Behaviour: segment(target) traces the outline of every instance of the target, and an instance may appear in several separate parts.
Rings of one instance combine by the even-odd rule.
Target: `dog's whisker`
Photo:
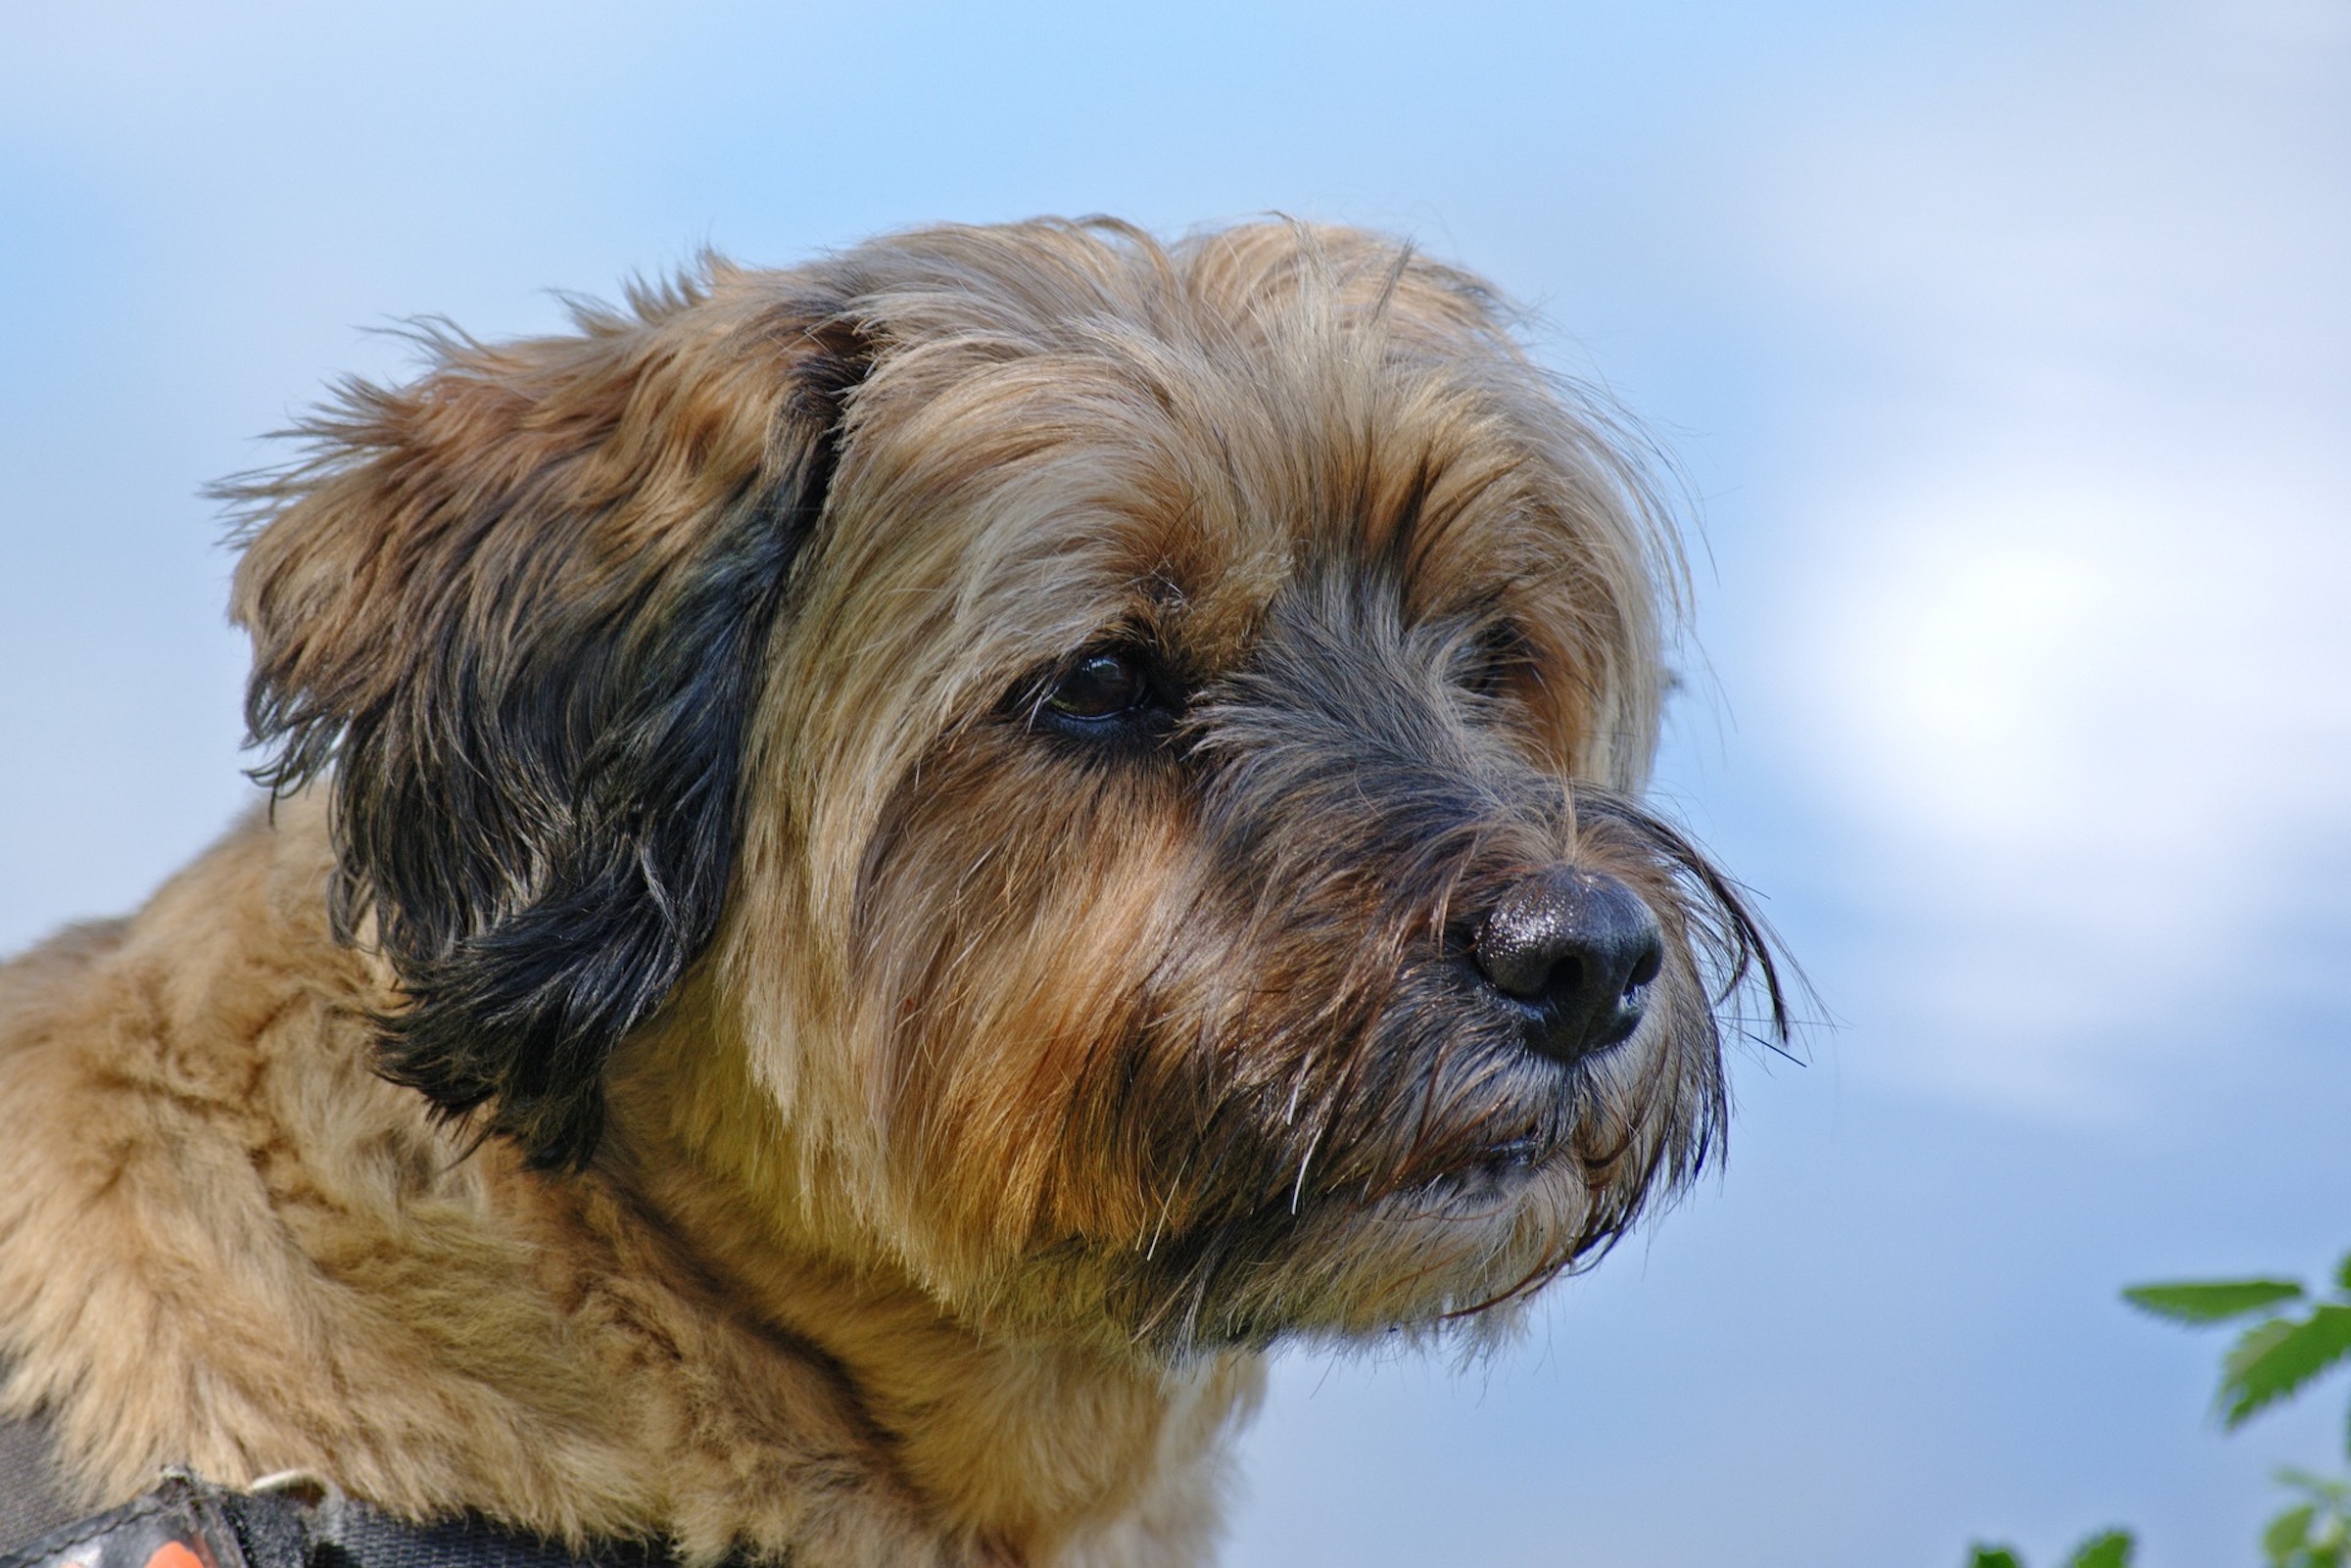
[[[1296,1177],[1293,1183],[1290,1198],[1290,1213],[1296,1215],[1314,1152],[1319,1147],[1325,1128],[1317,1128],[1300,1157]]]

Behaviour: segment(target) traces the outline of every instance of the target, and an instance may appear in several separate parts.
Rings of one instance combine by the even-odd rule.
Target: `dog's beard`
[[[1169,1348],[1267,1341],[1292,1332],[1353,1334],[1489,1316],[1608,1246],[1656,1199],[1693,1175],[1718,1145],[1724,1118],[1716,995],[1753,947],[1745,917],[1717,905],[1703,920],[1687,889],[1652,864],[1675,939],[1641,1027],[1616,1046],[1565,1063],[1530,1050],[1519,1025],[1482,992],[1457,936],[1431,918],[1427,901],[1393,897],[1360,946],[1370,955],[1323,992],[1298,982],[1297,934],[1262,947],[1205,939],[1190,945],[1191,980],[1156,997],[1137,1058],[1168,1065],[1153,1094],[1123,1096],[1129,1163],[1113,1177],[1163,1195],[1152,1233],[1120,1250],[1110,1306],[1135,1337]],[[1311,911],[1293,911],[1290,932],[1329,932]],[[1459,893],[1482,879],[1459,870],[1447,879]],[[1581,862],[1608,865],[1595,842]]]
[[[933,754],[870,855],[861,903],[869,977],[895,1031],[895,1153],[943,1250],[961,1254],[984,1309],[1075,1321],[1166,1352],[1486,1319],[1619,1237],[1649,1203],[1694,1173],[1718,1144],[1724,1116],[1717,1006],[1752,972],[1776,1017],[1780,999],[1762,935],[1729,884],[1681,836],[1626,799],[1596,787],[1568,788],[1525,761],[1448,679],[1447,649],[1337,598],[1273,629],[1252,669],[1210,689],[1153,755],[1104,759],[1049,745],[1016,721],[973,726]],[[1523,1020],[1478,977],[1467,954],[1476,917],[1527,872],[1561,862],[1607,873],[1636,891],[1662,930],[1665,955],[1640,1027],[1613,1047],[1567,1061],[1530,1049]]]

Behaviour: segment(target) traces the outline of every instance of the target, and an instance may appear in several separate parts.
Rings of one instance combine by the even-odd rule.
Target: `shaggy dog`
[[[1710,1151],[1723,1117],[1717,1012],[1750,973],[1778,1018],[1768,953],[1730,885],[1637,799],[1657,725],[1671,546],[1627,443],[1530,364],[1487,287],[1369,234],[1267,222],[1162,245],[1121,224],[1039,222],[913,231],[786,272],[708,264],[551,338],[494,346],[435,331],[411,385],[347,387],[293,466],[231,486],[247,519],[233,608],[256,649],[248,712],[272,800],[126,920],[72,928],[0,971],[0,1414],[40,1415],[84,1504],[120,1500],[175,1462],[231,1485],[297,1468],[412,1519],[471,1512],[563,1542],[660,1540],[687,1562],[1186,1564],[1212,1552],[1227,1437],[1253,1406],[1269,1346],[1504,1324],[1532,1290],[1600,1250]]]

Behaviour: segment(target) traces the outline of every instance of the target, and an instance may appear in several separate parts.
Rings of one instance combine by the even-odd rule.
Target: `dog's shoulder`
[[[395,1513],[421,1519],[470,1510],[570,1541],[667,1533],[690,1558],[827,1539],[891,1544],[905,1562],[937,1560],[938,1548],[830,1369],[724,1311],[688,1267],[651,1267],[640,1254],[662,1246],[594,1175],[543,1177],[502,1139],[485,1142],[374,1071],[373,1020],[395,1000],[365,942],[337,943],[326,916],[333,854],[321,803],[302,797],[247,819],[126,920],[72,927],[0,970],[0,1417],[40,1415],[80,1507],[105,1507],[140,1494],[173,1463],[233,1486],[281,1470],[313,1470]]]
[[[294,884],[322,885],[323,816],[300,801],[274,815],[256,810],[127,919],[70,927],[0,970],[0,1354],[15,1364],[0,1409],[46,1412],[85,1502],[115,1502],[145,1488],[160,1465],[193,1460],[235,1480],[256,1473],[252,1416],[276,1404],[280,1425],[299,1419],[265,1386],[302,1359],[302,1338],[324,1327],[316,1306],[300,1300],[316,1274],[294,1235],[288,1199],[337,1164],[319,1141],[350,1142],[370,1100],[379,1128],[397,1118],[365,1069],[354,1022],[369,980],[363,963],[337,949]],[[302,1104],[338,1107],[330,1117],[303,1117]]]

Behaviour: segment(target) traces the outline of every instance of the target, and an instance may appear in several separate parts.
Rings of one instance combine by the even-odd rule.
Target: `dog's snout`
[[[1495,988],[1528,1010],[1530,1043],[1544,1054],[1568,1063],[1616,1045],[1634,1033],[1643,1014],[1646,989],[1662,968],[1663,946],[1659,926],[1644,901],[1619,879],[1559,866],[1522,879],[1489,912],[1476,935],[1472,956],[1479,973]]]

